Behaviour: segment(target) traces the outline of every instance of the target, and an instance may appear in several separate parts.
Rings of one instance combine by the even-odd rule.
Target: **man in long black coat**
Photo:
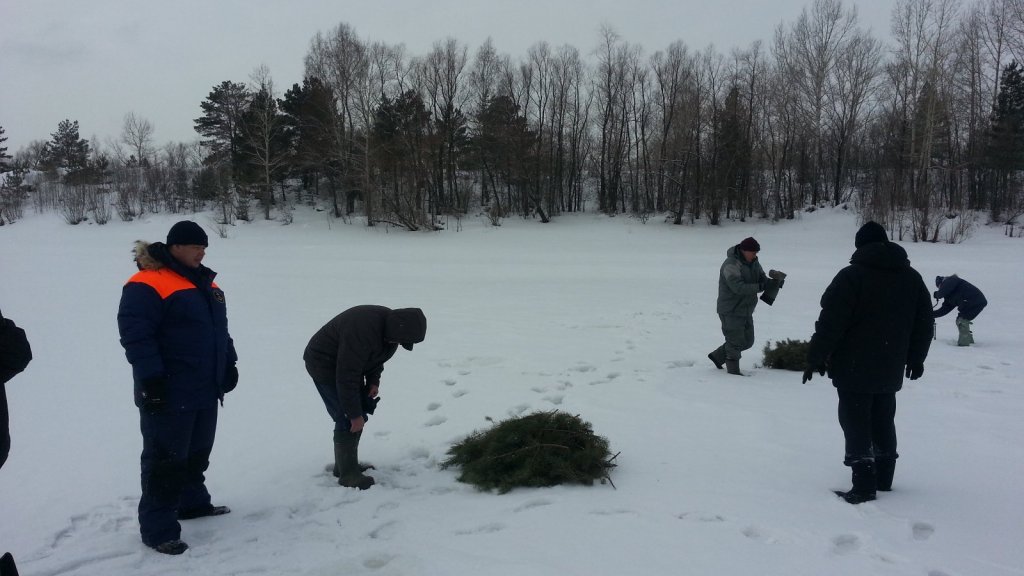
[[[828,373],[838,393],[838,415],[845,439],[845,465],[852,467],[853,489],[836,493],[852,504],[876,499],[876,490],[889,491],[891,487],[897,453],[897,441],[894,420],[896,407],[895,393],[901,389],[904,376],[914,380],[921,376],[931,340],[932,309],[928,290],[919,273],[911,267],[905,250],[899,245],[889,242],[884,227],[869,221],[855,235],[856,248],[849,265],[837,274],[821,298],[821,310],[809,348],[804,382],[810,380],[813,372]]]
[[[307,345],[303,357],[307,370],[324,402],[327,410],[335,424],[334,432],[335,474],[340,485],[365,490],[374,484],[374,478],[364,474],[358,463],[358,446],[368,414],[372,413],[376,405],[384,363],[394,355],[399,344],[411,352],[414,344],[424,341],[426,329],[426,318],[420,308],[390,309],[384,306],[362,305],[348,309],[336,316],[316,332]]]

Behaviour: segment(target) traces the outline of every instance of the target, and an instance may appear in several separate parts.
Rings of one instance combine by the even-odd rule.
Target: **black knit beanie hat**
[[[855,247],[860,248],[866,244],[874,242],[888,242],[888,237],[886,231],[881,225],[873,221],[869,221],[860,228],[856,234],[855,239]]]
[[[197,245],[208,246],[208,236],[198,224],[192,221],[186,220],[178,222],[172,226],[167,236],[166,243],[167,246],[176,245]]]
[[[746,251],[753,252],[760,252],[760,246],[758,242],[752,237],[748,237],[741,241],[739,248]]]

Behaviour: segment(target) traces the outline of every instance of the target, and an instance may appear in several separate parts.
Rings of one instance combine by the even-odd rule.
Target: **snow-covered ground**
[[[218,238],[208,215],[193,216],[212,234],[206,260],[226,292],[231,331],[240,355],[241,383],[226,399],[207,481],[217,503],[232,506],[231,515],[185,522],[182,537],[192,547],[181,557],[162,556],[141,545],[136,518],[140,440],[128,366],[118,342],[115,316],[122,283],[135,271],[129,252],[134,239],[162,240],[176,216],[160,214],[135,223],[68,226],[56,215],[33,215],[0,230],[0,309],[28,330],[36,360],[8,385],[14,448],[0,475],[0,551],[12,550],[24,576],[117,574],[488,575],[840,575],[991,576],[1024,574],[1024,414],[1021,240],[1003,237],[1001,227],[980,227],[963,245],[902,244],[925,279],[957,272],[984,290],[991,304],[974,325],[976,347],[956,348],[953,316],[942,319],[922,379],[908,383],[897,397],[900,452],[894,490],[860,507],[848,505],[830,492],[849,487],[833,386],[823,377],[803,386],[799,374],[758,368],[766,340],[809,338],[824,288],[852,254],[856,217],[842,210],[804,214],[792,222],[680,226],[593,215],[566,216],[549,225],[509,218],[499,229],[468,218],[459,232],[415,233],[330,222],[323,213],[299,210],[292,225],[261,221],[229,227],[227,239]],[[310,335],[337,312],[364,303],[423,308],[428,318],[427,339],[412,352],[400,350],[383,371],[380,408],[368,423],[360,455],[377,465],[377,486],[365,492],[338,487],[324,468],[332,457],[331,422],[303,368],[301,353]],[[437,467],[451,443],[496,419],[551,408],[579,414],[619,452],[612,485],[519,490],[503,495],[479,492]],[[751,234],[761,242],[763,266],[786,271],[790,278],[774,307],[761,304],[755,314],[757,343],[741,362],[749,378],[717,371],[705,357],[722,339],[715,310],[718,269],[728,247]]]

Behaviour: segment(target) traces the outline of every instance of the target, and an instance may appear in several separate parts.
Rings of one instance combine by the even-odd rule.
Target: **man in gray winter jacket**
[[[727,251],[727,256],[720,269],[717,309],[725,342],[707,356],[720,370],[724,364],[729,374],[740,375],[739,362],[742,352],[752,347],[755,340],[752,315],[758,300],[758,295],[768,287],[770,280],[763,270],[758,260],[757,254],[760,250],[760,246],[754,238],[749,237]],[[773,270],[769,273],[776,282],[780,282],[785,276]]]
[[[424,341],[426,329],[426,318],[420,308],[389,309],[383,306],[364,305],[351,308],[337,315],[320,329],[310,340],[303,355],[306,367],[335,425],[334,430],[335,464],[334,472],[340,485],[365,490],[374,484],[374,479],[364,473],[358,462],[358,446],[366,420],[376,407],[384,363],[394,355],[399,345],[411,352],[414,344]]]

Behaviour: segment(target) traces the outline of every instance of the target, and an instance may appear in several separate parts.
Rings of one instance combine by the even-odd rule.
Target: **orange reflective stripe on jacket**
[[[153,288],[163,300],[178,291],[197,288],[194,284],[188,280],[172,270],[167,268],[161,268],[157,270],[145,270],[138,272],[129,279],[126,283],[143,283]],[[216,288],[215,282],[212,286]]]

